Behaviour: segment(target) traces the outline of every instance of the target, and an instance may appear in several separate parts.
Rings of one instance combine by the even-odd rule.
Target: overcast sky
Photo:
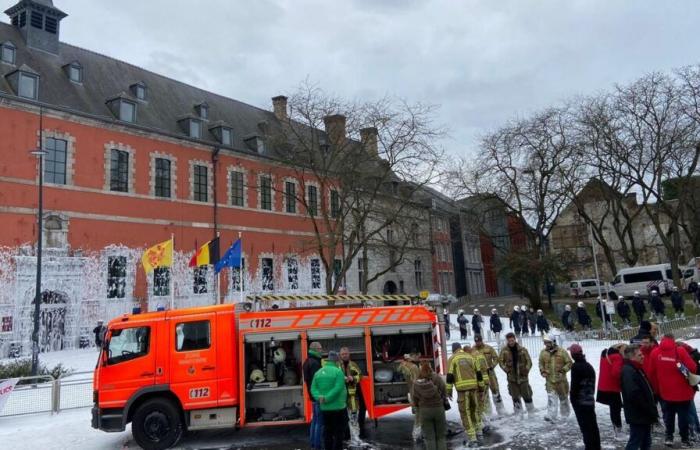
[[[440,105],[439,120],[451,131],[443,146],[452,153],[468,155],[476,150],[479,136],[512,118],[574,96],[608,89],[615,83],[624,83],[648,72],[698,63],[700,1],[624,0],[497,0],[466,1],[452,0],[417,1],[405,0],[198,0],[54,0],[54,4],[70,15],[62,23],[61,40],[115,57],[154,71],[263,108],[271,108],[271,96],[292,91],[307,76],[330,92],[350,98],[375,98],[387,94]],[[11,7],[15,0],[2,0],[3,7]]]

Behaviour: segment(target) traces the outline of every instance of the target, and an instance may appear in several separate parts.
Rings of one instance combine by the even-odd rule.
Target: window
[[[19,75],[18,94],[21,97],[32,99],[38,99],[38,77],[36,76],[21,72]]]
[[[659,271],[653,271],[634,273],[624,274],[623,277],[625,283],[634,283],[654,281],[659,281],[663,280],[662,273],[659,269]]]
[[[296,184],[288,180],[285,184],[285,193],[286,213],[296,213]]]
[[[55,18],[47,16],[45,19],[45,25],[44,30],[52,34],[56,34],[58,25],[57,21]]]
[[[110,173],[110,190],[120,192],[128,192],[129,164],[129,153],[125,151],[114,149],[111,150]]]
[[[136,106],[134,103],[123,100],[119,101],[119,120],[132,123],[135,122]]]
[[[201,122],[197,120],[190,120],[189,123],[189,136],[193,138],[200,138],[201,136]]]
[[[111,365],[120,363],[147,355],[149,351],[150,327],[131,327],[133,328],[113,329],[108,343],[107,350],[108,355],[107,364]]]
[[[312,289],[321,289],[321,282],[320,259],[311,259],[310,263],[311,273],[311,279]]]
[[[339,217],[341,212],[340,209],[340,202],[339,195],[338,191],[334,190],[331,190],[330,193],[331,213],[331,217],[335,218]]]
[[[232,130],[230,128],[222,127],[221,130],[221,143],[222,145],[231,146],[233,138],[232,134]]]
[[[82,68],[80,65],[76,64],[72,64],[68,67],[68,72],[69,78],[72,82],[79,83],[83,82],[82,81]]]
[[[194,268],[193,275],[193,294],[202,294],[207,293],[207,278],[208,266],[198,266]]]
[[[36,11],[32,11],[30,17],[30,22],[31,26],[35,28],[42,29],[43,27],[43,14],[40,13]]]
[[[67,141],[53,138],[46,138],[44,143],[47,153],[44,160],[44,177],[46,182],[58,184],[66,184],[66,157]]]
[[[272,210],[272,187],[271,178],[268,176],[260,176],[260,208],[266,210]]]
[[[298,289],[298,263],[297,259],[293,258],[289,258],[287,261],[287,269],[288,287],[290,290],[294,290]]]
[[[335,286],[336,281],[340,277],[342,269],[342,261],[338,259],[334,259],[333,266],[333,282]],[[345,280],[341,279],[338,285],[340,288],[344,287],[344,281]]]
[[[143,101],[147,100],[147,89],[145,84],[141,82],[139,82],[130,86],[131,91],[132,93],[138,100]]]
[[[422,290],[423,288],[423,278],[422,265],[421,260],[418,259],[414,261],[414,269],[415,281],[416,289],[418,290]]]
[[[308,205],[307,209],[310,216],[316,216],[317,212],[318,200],[318,190],[316,186],[307,186],[307,205]]]
[[[6,42],[1,45],[0,51],[0,61],[10,64],[15,64],[16,58],[16,47],[10,42]]]
[[[171,160],[164,158],[155,158],[155,196],[166,198],[171,198]]]
[[[596,286],[596,282],[594,281],[585,281],[581,283],[582,288],[583,287],[592,287]]]
[[[270,291],[274,290],[273,258],[261,258],[261,286],[262,290],[266,290]]]
[[[0,332],[12,332],[13,328],[13,317],[11,316],[3,316],[2,318]]]
[[[208,202],[208,180],[207,182],[208,174],[208,170],[207,166],[199,165],[194,165],[193,195],[195,201]]]
[[[232,171],[230,177],[231,175],[231,199],[232,205],[237,206],[244,206],[244,173],[237,171]]]
[[[107,298],[125,298],[126,273],[126,256],[110,256],[108,259],[108,289]]]
[[[154,269],[153,274],[153,296],[166,296],[170,295],[170,271],[168,267],[160,267]]]
[[[211,342],[211,332],[210,321],[207,320],[203,321],[177,323],[175,330],[176,338],[176,351],[182,351],[201,350],[210,348]]]
[[[233,267],[229,270],[231,270],[232,283],[231,284],[232,288],[231,288],[233,292],[238,292],[245,289],[245,276],[241,280],[241,271],[245,275],[245,258],[241,257],[241,268]]]
[[[197,113],[201,119],[207,120],[208,118],[208,105],[205,103],[201,103],[203,104],[196,105],[195,110],[196,108]]]
[[[399,280],[399,293],[401,294],[405,294],[405,285],[403,280]]]

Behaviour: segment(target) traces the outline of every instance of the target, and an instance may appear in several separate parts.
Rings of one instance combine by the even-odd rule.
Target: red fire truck
[[[309,393],[302,379],[301,365],[307,357],[308,343],[319,340],[325,351],[347,347],[363,372],[360,388],[370,419],[376,419],[407,407],[407,385],[396,368],[405,353],[417,352],[442,374],[445,365],[443,324],[438,322],[440,304],[432,306],[407,296],[280,296],[256,297],[254,311],[245,311],[238,305],[222,305],[127,315],[110,321],[94,377],[94,406],[92,412],[92,427],[110,432],[123,431],[128,423],[132,423],[132,432],[137,443],[145,449],[164,449],[174,445],[186,430],[239,427],[259,427],[310,423],[312,410]],[[304,298],[324,302],[333,301],[335,305],[290,309],[266,309],[259,306],[277,300],[299,300]],[[399,303],[394,306],[369,306],[368,302],[379,303]]]

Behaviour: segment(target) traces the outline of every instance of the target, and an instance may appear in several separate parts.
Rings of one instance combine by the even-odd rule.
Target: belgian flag
[[[189,267],[196,267],[216,264],[220,260],[219,243],[219,236],[201,246],[196,251],[189,263]]]

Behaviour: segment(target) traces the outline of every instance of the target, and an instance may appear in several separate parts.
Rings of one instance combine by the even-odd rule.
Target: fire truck
[[[94,375],[92,427],[109,432],[123,431],[130,422],[135,441],[144,449],[163,449],[174,446],[185,431],[220,428],[257,427],[303,424],[311,422],[312,406],[301,368],[311,342],[320,341],[325,353],[347,346],[363,372],[360,391],[370,419],[376,419],[409,407],[407,385],[397,368],[406,353],[420,354],[420,358],[431,362],[438,373],[444,373],[445,363],[444,327],[440,302],[399,295],[357,295],[353,296],[280,296],[255,297],[249,302],[125,315],[110,321]],[[293,305],[302,300],[330,303],[322,306],[283,308],[276,307],[284,300]]]

